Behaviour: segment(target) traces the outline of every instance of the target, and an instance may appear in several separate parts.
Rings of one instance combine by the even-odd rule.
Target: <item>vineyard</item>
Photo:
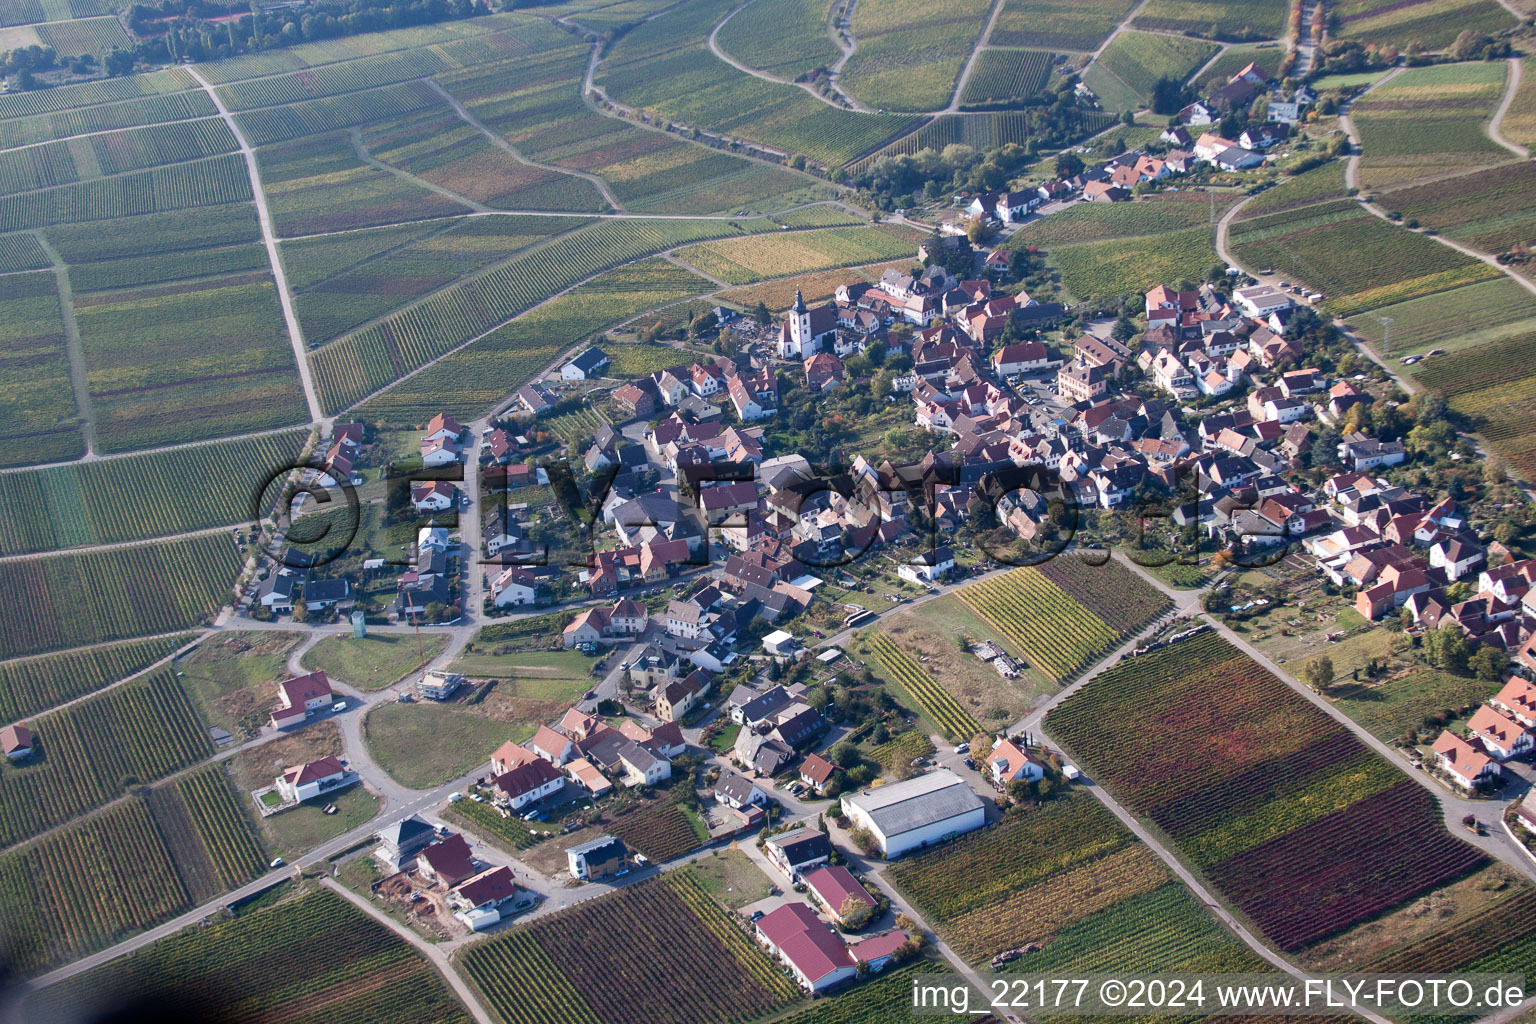
[[[1288,951],[1319,940],[1482,865],[1481,853],[1444,832],[1435,800],[1299,694],[1213,634],[1208,633],[1157,652],[1121,662],[1050,712],[1046,727],[1122,800],[1157,824],[1270,939]],[[1139,726],[1132,731],[1117,727],[1133,714]]]
[[[983,730],[966,709],[962,706],[918,663],[884,633],[873,631],[867,634],[868,643],[882,670],[918,704],[920,711],[953,740],[968,740]]]
[[[430,964],[387,927],[359,912],[334,893],[319,891],[205,927],[189,928],[130,957],[121,957],[63,984],[40,991],[32,1004],[44,1019],[79,1019],[119,1005],[173,1006],[188,1019],[227,1022],[317,1016],[337,1024],[469,1024],[470,1019]]]
[[[4,295],[0,295],[0,347],[6,363],[0,370],[0,380],[5,386],[0,402],[5,434],[25,439],[25,443],[7,445],[1,464],[37,461],[54,455],[38,436],[54,432],[69,451],[55,457],[71,458],[79,454],[80,436],[73,423],[77,412],[70,382],[63,321],[54,274],[50,272],[7,276]]]
[[[258,243],[227,247],[148,255],[76,265],[70,268],[70,280],[74,291],[87,292],[138,287],[218,274],[233,274],[243,271],[265,271],[269,265],[266,248]]]
[[[899,766],[909,765],[914,758],[926,757],[934,753],[934,747],[930,738],[920,729],[913,728],[896,737],[874,747],[869,752],[869,756],[887,772],[894,772]]]
[[[505,1024],[664,1024],[705,1019],[732,1024],[755,1018],[793,999],[798,990],[690,876],[672,873],[593,898],[466,949],[459,963]]]
[[[258,489],[278,470],[294,464],[309,434],[305,429],[226,442],[0,475],[0,554],[9,555],[84,545],[112,543],[194,531],[212,526],[252,522]],[[157,490],[146,496],[144,481],[155,481]]]
[[[583,218],[505,216],[462,220],[445,230],[438,224],[388,227],[283,244],[284,259],[300,291],[295,300],[306,340],[315,343],[331,339],[452,283],[456,279],[505,259],[532,245],[589,223]]]
[[[105,79],[48,89],[10,92],[0,96],[0,120],[19,118],[195,89],[197,84],[190,74],[181,68],[172,68],[161,72]]]
[[[1039,112],[1022,110],[971,114],[948,114],[937,117],[908,134],[902,134],[888,145],[850,165],[850,170],[861,173],[883,157],[914,154],[924,149],[942,150],[945,146],[958,143],[982,150],[996,148],[1009,143],[1024,144],[1040,124]],[[1071,129],[1068,133],[1072,138],[1091,135],[1115,123],[1113,113],[1075,108],[1070,114]]]
[[[36,30],[42,45],[52,47],[57,53],[70,55],[87,54],[103,57],[115,49],[132,49],[133,43],[115,16],[96,17],[62,21],[39,25]]]
[[[1346,194],[1344,175],[1345,166],[1343,161],[1332,161],[1290,178],[1283,178],[1277,185],[1246,202],[1237,216],[1238,221],[1252,219],[1263,215],[1295,209],[1316,203],[1343,198]]]
[[[709,274],[733,284],[747,284],[761,279],[834,267],[870,263],[898,258],[912,251],[917,239],[911,231],[878,227],[847,227],[795,232],[766,237],[726,238],[683,249],[678,255],[687,262]]]
[[[1200,905],[1163,865],[1096,800],[1082,796],[1009,812],[991,829],[966,835],[938,849],[898,863],[890,869],[890,878],[968,962],[981,965],[999,950],[1036,942],[1043,947],[1015,965],[1017,969],[1086,971],[1255,969],[1258,961]],[[1031,857],[1018,857],[1018,850],[1031,850]]]
[[[1536,466],[1536,440],[1529,429],[1532,404],[1536,399],[1536,373],[1530,372],[1530,356],[1536,349],[1536,332],[1437,357],[1414,367],[1415,375],[1424,385],[1444,392],[1451,408],[1469,419],[1481,435],[1522,473]],[[1510,367],[1519,367],[1518,374],[1512,374]]]
[[[627,846],[640,852],[653,862],[661,863],[692,851],[709,837],[698,817],[684,810],[683,801],[687,798],[684,791],[688,786],[687,782],[675,787],[670,798],[658,800],[615,816],[609,827],[613,833],[623,839]]]
[[[236,115],[236,121],[252,145],[264,146],[345,128],[440,105],[442,99],[425,84],[413,82],[355,93],[248,111]]]
[[[839,57],[839,51],[827,34],[829,0],[754,0],[730,19],[720,30],[717,40],[722,49],[746,65],[792,80],[818,67],[828,67]]]
[[[1498,271],[1435,241],[1371,215],[1352,200],[1344,199],[1238,222],[1232,226],[1231,237],[1235,253],[1245,265],[1264,268],[1302,280],[1329,295],[1329,310],[1341,316],[1497,275]],[[1365,261],[1345,254],[1371,253],[1372,258]]]
[[[212,753],[211,744],[190,701],[170,671],[164,669],[29,723],[41,750],[21,766],[7,764],[0,772],[0,845],[17,842],[119,796],[128,787],[161,778]]]
[[[445,808],[442,813],[447,820],[458,821],[478,834],[489,838],[498,845],[515,852],[530,848],[541,840],[516,816],[505,818],[497,811],[483,803],[475,801],[460,801]]]
[[[1134,110],[1148,101],[1158,81],[1164,79],[1182,82],[1216,53],[1218,48],[1215,44],[1184,37],[1129,31],[1118,34],[1083,74],[1083,80],[1109,109]]]
[[[1379,188],[1451,171],[1461,172],[1510,159],[1512,155],[1487,136],[1482,127],[1501,95],[1507,68],[1498,62],[1453,64],[1407,70],[1360,99],[1350,114],[1360,140],[1359,180],[1362,188]]]
[[[127,216],[249,200],[251,195],[245,164],[237,154],[227,155],[128,173],[117,176],[23,193],[10,198],[0,212],[0,231],[13,231],[64,223],[112,219]]]
[[[1068,595],[1081,603],[1122,638],[1139,632],[1172,606],[1163,593],[1133,570],[1112,559],[1097,567],[1072,557],[1056,557],[1033,568]]]
[[[0,854],[0,959],[23,976],[36,974],[61,963],[104,948],[187,909],[189,904],[145,803],[132,799],[79,823],[53,833],[35,843]]]
[[[1381,197],[1383,204],[1420,224],[1489,254],[1497,254],[1530,243],[1536,235],[1536,167],[1525,161],[1458,177],[1453,183],[1438,182],[1395,190]]]
[[[75,295],[75,313],[86,358],[88,386],[102,450],[121,451],[219,437],[295,424],[308,420],[272,277],[264,271],[133,290]]]
[[[992,106],[1009,104],[1036,95],[1044,90],[1051,75],[1051,70],[1058,58],[1053,54],[1043,51],[984,49],[967,85],[962,100],[968,106]]]
[[[1251,38],[1272,39],[1283,36],[1285,9],[1265,0],[1150,0],[1139,12],[1133,22],[1137,27],[1170,32],[1187,32],[1224,40]],[[1254,57],[1250,56],[1226,74],[1230,75]],[[1277,55],[1271,57],[1271,63],[1278,63]]]
[[[64,260],[72,265],[97,261],[145,258],[155,254],[189,255],[186,251],[260,241],[260,234],[254,207],[250,202],[118,219],[113,222],[55,226],[46,232],[48,239]]]
[[[1394,951],[1368,965],[1368,970],[1386,972],[1428,972],[1532,973],[1536,966],[1536,894],[1528,885],[1523,885],[1487,909],[1468,919],[1435,929],[1427,936]],[[1438,1022],[1452,1018],[1430,1018]]]
[[[170,654],[173,644],[183,644],[192,639],[192,633],[181,636],[129,642],[16,661],[0,663],[0,721],[12,722],[34,715],[128,677]]]
[[[1130,0],[1007,0],[990,37],[990,45],[1061,49],[1085,52],[1094,51],[1110,34],[1135,4]]]
[[[211,765],[176,782],[175,791],[193,821],[197,835],[213,864],[221,888],[232,888],[261,873],[267,861],[222,765]]]
[[[1097,657],[1111,649],[1121,636],[1038,568],[1022,567],[1005,574],[964,587],[955,593],[958,599],[1038,666],[1062,681],[1070,678]]]
[[[583,227],[531,253],[511,258],[484,275],[446,288],[374,325],[320,349],[311,358],[326,408],[342,409],[452,348],[494,329],[498,324],[582,280],[617,264],[694,239],[741,233],[731,222],[610,220]],[[767,230],[773,225],[763,220],[752,224],[753,230]],[[450,388],[437,395],[455,394]]]
[[[231,588],[242,562],[229,537],[221,534],[199,536],[161,543],[15,562],[0,582],[0,603],[12,611],[0,628],[0,659],[179,630],[204,622],[232,597]]]
[[[16,234],[0,236],[0,272],[9,273],[26,270],[41,269],[49,266],[50,260],[35,234]]]
[[[1337,6],[1338,37],[1355,42],[1427,49],[1449,47],[1461,30],[1493,34],[1509,29],[1511,14],[1492,0],[1430,0],[1406,5],[1396,0],[1345,0]]]

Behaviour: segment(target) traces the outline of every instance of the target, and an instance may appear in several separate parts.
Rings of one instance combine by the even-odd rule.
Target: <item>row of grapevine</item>
[[[0,846],[16,842],[111,800],[130,786],[160,778],[210,755],[213,749],[191,700],[168,669],[162,669],[90,699],[30,722],[39,750],[25,764],[0,770]]]
[[[239,110],[293,103],[340,93],[353,92],[423,78],[449,69],[448,64],[432,50],[423,48],[361,58],[357,60],[325,65],[284,75],[244,80],[218,87],[230,110]]]
[[[871,632],[868,636],[871,647],[883,670],[919,703],[921,711],[951,738],[968,740],[983,730],[975,719],[918,663],[883,632]]]
[[[78,545],[104,544],[189,532],[213,526],[255,522],[261,485],[297,460],[309,435],[302,429],[237,440],[0,475],[0,554],[11,555]],[[144,481],[153,480],[157,486],[146,493]]]
[[[160,72],[100,80],[48,89],[12,92],[0,96],[0,119],[21,117],[174,92],[196,88],[197,84],[190,74],[181,68],[172,68]]]
[[[1110,650],[1119,636],[1099,618],[1032,567],[1022,567],[999,577],[984,580],[958,590],[956,597],[1034,662],[1063,681],[1082,669],[1093,658]]]
[[[261,873],[267,862],[262,849],[222,767],[213,764],[176,782],[176,791],[193,820],[200,838],[217,871],[219,879],[226,888],[232,888]]]
[[[347,94],[272,107],[259,108],[237,114],[236,119],[251,144],[260,146],[351,126],[440,105],[443,99],[424,84],[412,82]]]
[[[188,902],[145,804],[131,799],[83,822],[58,831],[33,844],[0,855],[0,960],[25,976],[107,946],[186,909]]]
[[[191,633],[177,637],[133,641],[38,657],[0,663],[0,721],[11,722],[34,715],[133,675],[170,654],[174,645],[184,644],[193,637]]]
[[[12,198],[0,208],[0,230],[10,231],[44,227],[52,224],[109,219],[184,208],[237,202],[251,199],[249,180],[243,159],[236,153],[210,159],[167,166],[27,193]]]
[[[103,174],[114,174],[147,167],[188,161],[236,151],[239,145],[228,125],[222,118],[214,117],[199,120],[169,123],[93,136],[90,141]]]

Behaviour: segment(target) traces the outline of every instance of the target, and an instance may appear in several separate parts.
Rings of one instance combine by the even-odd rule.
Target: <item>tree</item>
[[[1056,173],[1063,178],[1069,178],[1081,174],[1085,168],[1082,160],[1077,154],[1070,152],[1063,152],[1056,157]]]
[[[1482,645],[1468,660],[1468,667],[1475,675],[1477,679],[1490,682],[1501,680],[1508,667],[1508,658],[1505,653],[1490,645]]]
[[[1303,679],[1313,690],[1321,694],[1330,686],[1334,679],[1335,669],[1330,657],[1325,654],[1307,663],[1303,668]]]
[[[1483,478],[1485,483],[1491,486],[1496,486],[1505,482],[1507,475],[1503,461],[1499,456],[1490,456],[1483,464]]]
[[[857,931],[868,925],[874,914],[874,906],[865,900],[861,900],[855,895],[848,895],[838,909],[838,916],[843,927],[850,931]]]
[[[1123,311],[1112,328],[1112,337],[1123,344],[1129,341],[1137,333],[1135,325]]]
[[[866,856],[873,856],[880,852],[879,842],[871,831],[861,826],[857,826],[849,830],[849,837]]]
[[[772,321],[772,317],[770,312],[763,301],[759,301],[752,313],[753,318],[759,325],[766,326],[770,325]]]

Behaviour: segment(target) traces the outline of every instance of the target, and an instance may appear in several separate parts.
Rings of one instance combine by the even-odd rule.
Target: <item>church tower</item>
[[[798,354],[803,355],[809,352],[812,338],[810,313],[803,299],[801,291],[797,289],[794,303],[791,309],[790,331],[792,343]]]

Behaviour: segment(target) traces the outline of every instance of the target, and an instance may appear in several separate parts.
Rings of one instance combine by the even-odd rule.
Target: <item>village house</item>
[[[277,729],[287,729],[301,724],[318,709],[329,706],[333,702],[334,696],[328,677],[323,670],[292,678],[278,684],[278,706],[270,715],[270,724]]]
[[[609,363],[609,357],[598,348],[588,348],[561,367],[561,376],[563,380],[574,381],[596,378]]]
[[[439,840],[423,848],[417,856],[417,871],[424,878],[451,888],[476,873],[477,867],[467,842],[460,833],[449,833]]]
[[[832,846],[825,833],[807,826],[801,826],[768,837],[764,842],[764,852],[768,860],[780,871],[793,882],[798,880],[806,871],[828,862],[832,854]]]
[[[1439,766],[1459,786],[1470,791],[1486,780],[1497,777],[1502,773],[1499,764],[1486,755],[1483,751],[1447,730],[1442,732],[1432,748]]]
[[[1467,724],[1469,735],[1479,741],[1491,757],[1502,762],[1529,752],[1532,748],[1532,736],[1520,722],[1503,711],[1490,705],[1484,705],[1477,710]]]
[[[807,755],[799,769],[799,780],[818,795],[822,795],[838,769],[836,766],[820,754],[814,753]]]
[[[813,869],[803,875],[802,879],[808,892],[823,909],[837,924],[845,924],[848,914],[861,907],[873,910],[877,907],[877,901],[845,866],[828,864]]]
[[[346,769],[335,756],[325,757],[290,768],[275,779],[276,789],[287,802],[302,802],[330,792],[356,781],[357,776]]]
[[[595,881],[612,876],[624,869],[628,855],[624,842],[615,836],[605,835],[571,847],[567,851],[568,870],[573,878],[584,881]]]
[[[719,803],[738,810],[753,805],[763,805],[767,798],[763,790],[752,781],[734,772],[726,770],[721,772],[713,791],[714,799]]]
[[[1044,777],[1044,766],[1038,759],[1007,738],[997,742],[987,760],[990,778],[995,785],[1002,786],[1014,780],[1036,781]]]

